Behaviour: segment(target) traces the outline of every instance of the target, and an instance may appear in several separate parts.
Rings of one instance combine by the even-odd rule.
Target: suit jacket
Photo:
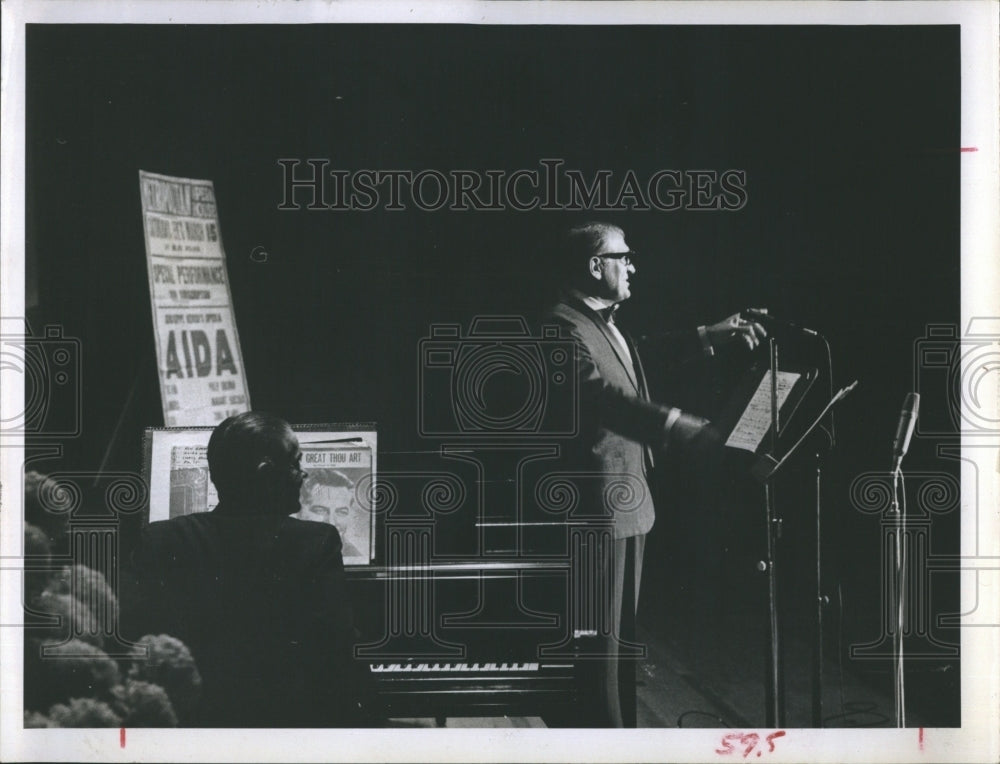
[[[667,419],[672,409],[650,401],[644,370],[635,344],[625,335],[631,354],[630,364],[604,318],[575,297],[565,296],[543,316],[543,323],[560,327],[564,336],[574,340],[577,347],[577,370],[580,394],[579,437],[568,448],[567,463],[578,474],[577,487],[583,512],[613,518],[615,539],[648,533],[653,524],[655,515],[650,475],[655,463],[655,452],[665,444]],[[700,348],[696,332],[665,335],[662,349],[674,357],[696,354]]]
[[[334,526],[275,514],[238,514],[220,506],[211,512],[190,515],[150,524],[144,531],[142,544],[132,557],[131,575],[123,583],[128,591],[122,602],[124,627],[128,636],[167,633],[183,641],[192,652],[203,680],[200,711],[193,723],[200,726],[227,727],[343,726],[355,724],[359,689],[351,652],[355,636],[345,588],[340,536]]]

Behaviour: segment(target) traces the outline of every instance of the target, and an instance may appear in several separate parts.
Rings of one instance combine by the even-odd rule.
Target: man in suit
[[[132,573],[123,583],[131,584],[122,603],[125,626],[131,637],[166,632],[189,646],[203,680],[200,708],[194,725],[212,727],[321,727],[357,725],[362,676],[354,667],[352,652],[355,634],[345,586],[340,536],[334,525],[295,519],[303,476],[298,442],[287,422],[265,413],[249,412],[225,419],[212,433],[207,454],[211,477],[221,501],[213,511],[187,515],[148,525],[132,560]]]
[[[638,602],[645,539],[655,517],[651,475],[657,450],[706,450],[718,436],[705,419],[650,400],[646,379],[635,344],[615,323],[614,315],[619,305],[631,296],[630,279],[636,272],[635,253],[628,248],[622,228],[604,223],[589,223],[568,230],[559,252],[561,296],[543,317],[543,323],[559,325],[564,336],[575,340],[580,388],[579,436],[567,448],[566,461],[577,475],[582,512],[610,523],[606,544],[591,553],[598,562],[598,577],[605,582],[596,592],[606,591],[611,603],[594,603],[610,615],[612,624],[596,674],[597,713],[592,722],[598,726],[635,726],[635,662],[623,659],[623,650],[635,643],[635,609]],[[734,315],[716,324],[662,337],[660,350],[678,359],[699,354],[713,355],[718,345],[741,341],[752,350],[765,335],[763,327]]]

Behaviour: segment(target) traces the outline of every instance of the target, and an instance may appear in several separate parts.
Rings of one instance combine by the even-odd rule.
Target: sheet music
[[[763,377],[749,403],[725,444],[727,446],[755,452],[771,425],[771,375],[768,371]],[[778,385],[777,394],[779,413],[791,391],[801,375],[797,373],[778,371],[777,376]]]

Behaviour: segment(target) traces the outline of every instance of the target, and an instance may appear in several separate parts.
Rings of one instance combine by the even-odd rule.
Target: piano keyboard
[[[411,570],[401,565],[359,568],[349,572],[362,636],[356,656],[358,670],[368,674],[374,695],[372,703],[382,717],[469,716],[546,716],[551,713],[577,712],[594,697],[594,673],[599,662],[579,657],[594,653],[583,643],[597,638],[585,624],[575,624],[567,612],[569,563],[565,561],[499,560],[474,558]],[[550,655],[539,652],[548,645]]]
[[[501,672],[538,672],[540,668],[540,663],[515,663],[477,662],[475,663],[420,663],[416,664],[412,663],[369,664],[369,668],[372,673],[429,673],[472,672],[486,673]]]

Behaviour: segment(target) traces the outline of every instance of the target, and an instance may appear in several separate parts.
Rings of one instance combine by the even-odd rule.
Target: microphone
[[[819,332],[775,317],[767,312],[751,309],[741,310],[741,316],[747,319],[755,321],[759,323],[782,327],[805,333],[814,336],[820,336]]]
[[[908,450],[918,415],[920,394],[911,392],[906,396],[901,413],[894,440],[892,453],[893,459],[893,472],[899,469],[902,460]]]
[[[858,380],[856,380],[848,386],[840,390],[836,395],[833,400],[835,401],[839,401],[846,397],[858,386]]]

